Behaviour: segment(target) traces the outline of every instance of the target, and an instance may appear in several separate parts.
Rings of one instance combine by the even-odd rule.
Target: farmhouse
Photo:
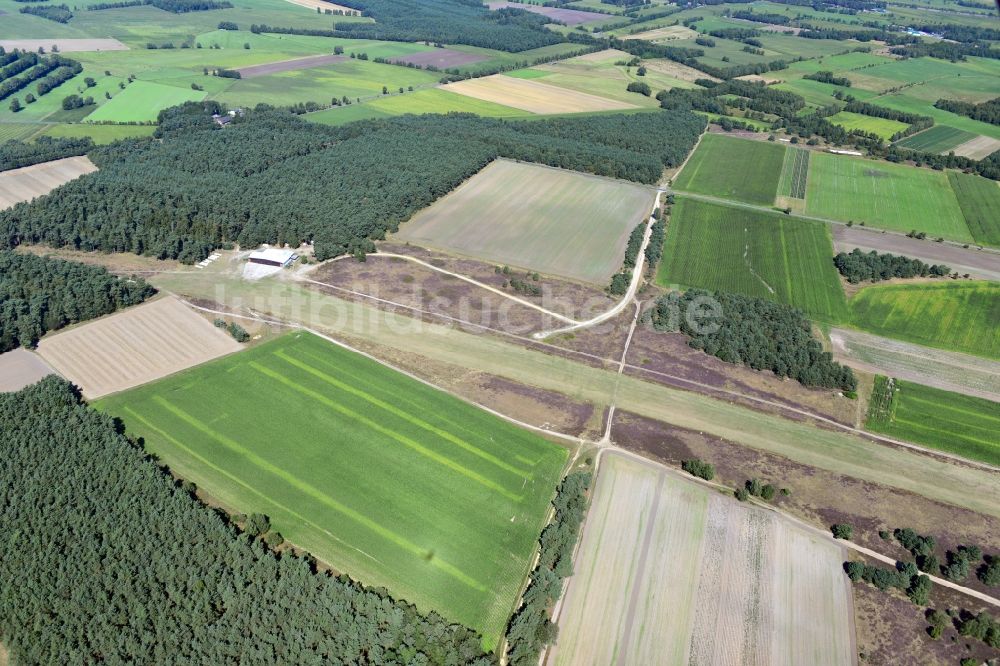
[[[265,248],[251,253],[248,259],[250,263],[276,267],[286,267],[295,261],[299,256],[291,249]]]

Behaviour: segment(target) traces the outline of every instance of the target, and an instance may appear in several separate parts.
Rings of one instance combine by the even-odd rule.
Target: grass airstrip
[[[277,531],[324,562],[368,585],[385,586],[395,596],[481,631],[487,648],[497,645],[529,567],[567,451],[474,407],[311,334],[297,332],[97,403],[99,408],[123,419],[130,435],[137,436],[172,469],[235,511],[267,513]]]

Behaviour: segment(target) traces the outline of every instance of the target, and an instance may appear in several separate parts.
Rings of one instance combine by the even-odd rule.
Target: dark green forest
[[[767,300],[742,295],[693,289],[683,292],[671,292],[660,298],[645,315],[656,331],[671,332],[679,331],[690,337],[689,346],[701,350],[726,362],[745,365],[755,370],[770,370],[776,375],[795,379],[806,386],[837,388],[847,392],[856,391],[857,381],[851,369],[833,361],[831,356],[812,335],[810,323],[799,309]],[[721,316],[701,321],[690,315],[699,311],[698,303],[707,298],[721,305]]]
[[[43,136],[32,142],[28,142],[13,140],[0,144],[0,171],[19,168],[66,157],[83,155],[94,146],[90,137],[78,138],[58,138]]]
[[[707,121],[687,111],[514,122],[458,114],[363,121],[333,128],[304,121],[288,112],[265,108],[249,111],[222,130],[213,124],[200,103],[162,114],[158,133],[164,141],[149,139],[128,140],[92,150],[89,156],[101,168],[36,200],[0,212],[0,247],[31,243],[115,252],[130,252],[191,262],[201,260],[215,248],[235,242],[246,248],[265,243],[315,242],[316,257],[321,260],[347,252],[368,252],[373,243],[499,156],[647,183],[656,182],[664,166],[678,164],[691,149]]]
[[[18,346],[32,347],[46,331],[56,330],[70,324],[95,318],[141,302],[154,294],[155,290],[141,279],[120,279],[102,268],[56,259],[0,250],[0,353]]]
[[[834,258],[834,263],[839,272],[852,284],[867,281],[875,282],[895,278],[936,277],[947,276],[951,269],[945,265],[929,265],[920,260],[891,254],[880,254],[875,251],[864,252],[856,248],[849,253],[839,252]]]
[[[68,383],[52,376],[18,393],[0,394],[0,548],[0,638],[18,664],[136,663],[161,664],[469,664],[485,666],[494,660],[481,652],[479,635],[434,614],[424,615],[380,590],[369,590],[346,578],[317,573],[309,559],[270,552],[260,539],[241,532],[221,513],[206,507],[121,433],[118,423],[86,406]]]
[[[934,104],[937,108],[954,113],[966,116],[972,119],[977,120],[995,125],[1000,125],[1000,97],[977,104],[956,100],[940,99]]]

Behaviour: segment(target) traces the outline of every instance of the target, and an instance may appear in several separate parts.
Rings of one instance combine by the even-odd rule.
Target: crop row
[[[800,149],[795,149],[792,179],[790,196],[797,199],[805,199],[809,159],[809,151]]]

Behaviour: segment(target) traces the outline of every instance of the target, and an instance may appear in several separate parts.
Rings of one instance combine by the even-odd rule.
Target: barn
[[[251,263],[276,267],[286,267],[296,260],[299,256],[291,249],[265,248],[251,253],[247,259]]]

